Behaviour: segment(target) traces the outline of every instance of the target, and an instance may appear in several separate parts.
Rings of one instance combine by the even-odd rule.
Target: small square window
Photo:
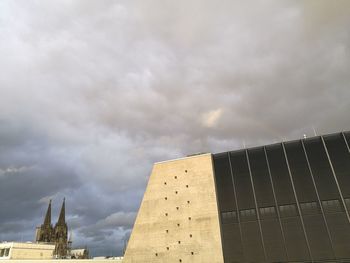
[[[262,207],[264,208],[259,208],[261,219],[265,219],[274,218],[276,217],[276,214],[275,207]]]
[[[165,213],[165,216],[168,216],[168,213]]]
[[[175,194],[178,194],[178,191],[175,191]]]
[[[342,212],[343,210],[339,200],[324,200],[326,201],[322,201],[322,205],[324,209],[325,213],[331,213]]]
[[[186,188],[190,187],[188,186],[190,185],[186,185]]]
[[[255,209],[246,209],[244,210],[240,210],[240,215],[243,222],[246,221],[252,221],[256,220],[256,213]]]
[[[188,220],[191,220],[191,217],[188,217]]]
[[[188,204],[190,204],[190,201],[187,201]]]
[[[283,205],[279,206],[279,210],[280,210],[281,217],[294,217],[298,215],[296,205],[294,204],[291,204],[287,205]]]
[[[177,179],[177,176],[174,176],[175,179]]]
[[[237,220],[237,215],[236,211],[225,211],[227,212],[223,212],[221,213],[222,219],[222,221],[224,224],[229,223],[235,223],[239,222]]]
[[[307,203],[300,203],[300,207],[302,214],[307,215],[318,214],[320,211],[318,204],[315,202],[309,202]]]
[[[178,241],[178,244],[182,243],[180,242],[182,241]]]

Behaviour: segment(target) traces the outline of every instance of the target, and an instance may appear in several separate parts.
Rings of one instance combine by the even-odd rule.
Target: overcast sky
[[[49,199],[53,199],[53,220],[55,224],[64,195],[66,200],[67,222],[73,233],[73,243],[77,246],[87,245],[94,255],[120,254],[132,227],[153,163],[198,152],[217,152],[270,143],[313,135],[313,127],[321,134],[350,129],[350,1],[311,1],[157,0],[35,0],[0,0],[0,240],[34,240],[35,226],[42,223]]]

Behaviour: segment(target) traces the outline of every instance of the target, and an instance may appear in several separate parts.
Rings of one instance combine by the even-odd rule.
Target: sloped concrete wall
[[[186,158],[159,163],[154,165],[148,184],[128,245],[124,258],[123,263],[140,262],[182,262],[221,263],[223,260],[218,213],[211,154],[205,154]]]

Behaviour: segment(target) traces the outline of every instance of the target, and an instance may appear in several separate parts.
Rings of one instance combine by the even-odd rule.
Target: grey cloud
[[[24,231],[25,229],[23,225],[24,224],[16,223],[6,223],[4,224],[0,227],[1,234],[2,232],[4,234],[9,233],[18,233],[18,231]]]
[[[0,219],[0,226],[7,231],[0,239],[20,239],[10,231],[16,228],[23,230],[23,238],[33,238],[35,226],[42,222],[48,198],[54,198],[55,219],[63,196],[67,196],[67,220],[73,231],[76,245],[88,245],[94,255],[120,253],[129,234],[153,163],[197,152],[215,152],[287,139],[299,138],[304,134],[313,135],[313,125],[319,134],[350,129],[348,114],[350,107],[349,73],[350,69],[350,12],[348,0],[332,2],[320,0],[303,2],[287,1],[212,1],[208,0],[172,1],[147,0],[143,1],[43,1],[5,0],[0,3],[0,209],[10,212]]]
[[[119,230],[125,233],[129,231],[132,226],[135,219],[135,212],[128,212],[126,213],[120,211],[109,215],[103,219],[99,220],[94,224],[89,226],[85,226],[79,229],[80,234],[82,234],[88,238],[92,238],[95,240],[101,241],[106,237],[104,236],[109,236],[113,235],[115,231]]]
[[[96,224],[97,226],[108,227],[113,227],[117,228],[118,227],[122,227],[126,226],[127,227],[131,227],[132,225],[132,223],[135,219],[136,214],[133,212],[125,213],[121,212],[117,212],[108,216],[104,219],[97,222]]]

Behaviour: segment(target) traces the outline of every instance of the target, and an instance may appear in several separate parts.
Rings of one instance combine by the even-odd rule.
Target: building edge
[[[203,262],[220,263],[224,262],[222,244],[221,228],[216,189],[212,154],[208,153],[188,157],[154,163],[147,185],[126,250],[123,262],[189,262]]]

